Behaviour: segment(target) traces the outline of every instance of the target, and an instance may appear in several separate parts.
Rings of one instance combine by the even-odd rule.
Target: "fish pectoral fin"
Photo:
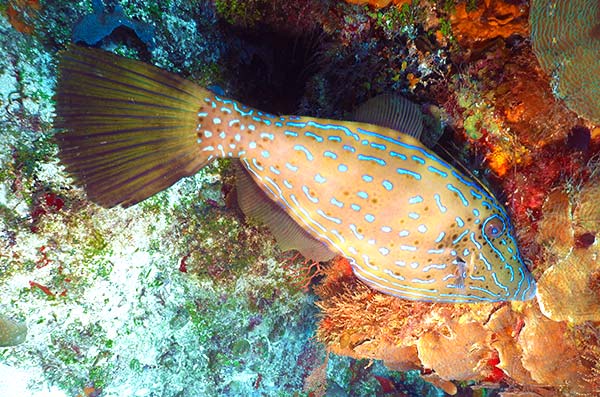
[[[237,161],[236,172],[237,197],[240,207],[245,215],[266,225],[273,234],[280,248],[284,251],[296,249],[306,258],[316,261],[326,261],[332,259],[336,254],[329,249],[325,244],[311,236],[307,231],[294,221],[282,207],[266,195],[243,166]]]
[[[392,129],[413,137],[416,139],[420,139],[423,129],[423,115],[418,105],[401,96],[392,94],[382,94],[368,100],[355,110],[352,117],[354,121],[363,122],[380,126]]]

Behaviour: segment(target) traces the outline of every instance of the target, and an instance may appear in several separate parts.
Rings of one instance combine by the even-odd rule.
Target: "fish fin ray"
[[[317,261],[326,261],[331,259],[336,255],[324,243],[314,238],[302,227],[278,204],[266,195],[257,184],[247,170],[238,162],[236,169],[236,181],[238,200],[240,207],[246,216],[257,220],[266,225],[273,234],[280,248],[284,251],[295,249],[299,251],[305,258]]]
[[[66,168],[85,189],[89,199],[105,207],[112,207],[119,204],[125,207],[135,204],[170,186],[183,177],[192,175],[211,161],[207,154],[203,153],[197,139],[198,112],[204,98],[210,93],[199,86],[176,75],[139,61],[122,57],[100,50],[72,45],[61,53],[56,98],[56,127],[65,130],[55,136],[60,150],[59,157]]]
[[[372,124],[392,129],[413,137],[416,139],[420,139],[423,129],[423,115],[418,105],[401,96],[392,94],[382,94],[368,100],[355,110],[352,117],[354,121],[363,122]]]

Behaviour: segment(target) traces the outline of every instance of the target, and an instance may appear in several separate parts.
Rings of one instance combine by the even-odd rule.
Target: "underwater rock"
[[[574,249],[569,256],[553,265],[543,274],[538,283],[538,299],[542,313],[549,318],[558,321],[568,321],[575,324],[579,324],[588,321],[600,321],[600,295],[598,289],[597,281],[600,270],[597,260],[597,251],[585,249]]]
[[[131,29],[136,33],[140,40],[150,47],[153,47],[154,28],[151,25],[129,19],[124,13],[122,6],[117,5],[112,13],[107,13],[101,0],[93,0],[92,4],[94,12],[83,17],[73,28],[72,38],[74,42],[82,42],[91,45],[95,45],[103,39],[108,36],[116,29],[120,27],[125,27]]]
[[[507,38],[513,34],[517,34],[525,36],[528,34],[528,26],[526,17],[527,13],[527,8],[514,2],[508,1],[498,1],[486,0],[482,2],[478,2],[477,7],[473,10],[469,10],[466,2],[461,2],[456,4],[456,8],[450,19],[453,32],[460,45],[466,47],[471,47],[475,44],[500,37]]]
[[[27,332],[27,328],[25,324],[18,323],[4,316],[0,315],[0,347],[6,347],[19,345],[25,341]]]
[[[508,306],[504,306],[492,314],[485,326],[488,330],[492,332],[493,338],[490,344],[498,353],[499,363],[494,366],[504,372],[511,378],[515,380],[520,384],[534,384],[535,382],[531,377],[529,371],[525,369],[521,361],[521,357],[522,351],[516,340],[515,335],[518,330],[516,328],[524,321],[521,315],[511,310]]]
[[[458,320],[453,320],[434,330],[425,334],[418,340],[417,345],[420,359],[425,368],[431,368],[442,378],[448,380],[471,380],[480,379],[482,370],[485,366],[485,360],[491,356],[491,350],[481,343],[489,337],[489,333],[478,322],[462,322]]]
[[[568,385],[568,389],[576,394],[590,392],[590,386],[584,379],[584,374],[589,373],[588,369],[582,364],[579,352],[576,348],[574,338],[571,337],[566,323],[553,321],[544,316],[535,305],[527,305],[525,312],[525,324],[519,335],[518,340],[523,352],[522,362],[525,368],[530,372],[533,379],[541,385],[555,386]]]
[[[600,68],[600,31],[598,27],[598,15],[600,15],[600,2],[593,0],[559,1],[554,0],[534,0],[531,5],[530,13],[531,35],[534,51],[542,68],[552,79],[552,86],[557,97],[563,100],[569,108],[579,115],[595,123],[600,123]]]
[[[581,185],[578,190],[567,193],[568,187],[561,187],[549,194],[542,208],[542,218],[538,223],[538,242],[545,247],[546,261],[540,265],[550,267],[538,269],[544,272],[538,281],[538,299],[542,313],[555,321],[568,321],[574,324],[580,324],[586,321],[600,321],[600,286],[598,282],[600,268],[597,258],[599,254],[595,236],[600,230],[600,206],[598,202],[600,191],[599,179],[597,175]]]

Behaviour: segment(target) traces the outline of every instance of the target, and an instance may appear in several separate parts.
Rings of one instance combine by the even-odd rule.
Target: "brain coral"
[[[579,115],[595,123],[600,123],[600,37],[600,0],[533,0],[531,6],[530,13],[531,35],[533,43],[533,48],[542,68],[552,77],[555,94],[560,98],[564,100],[568,107]]]

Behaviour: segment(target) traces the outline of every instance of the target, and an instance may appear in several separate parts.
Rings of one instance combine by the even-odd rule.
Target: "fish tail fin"
[[[210,162],[209,153],[203,151],[197,137],[198,113],[210,93],[199,86],[176,75],[139,61],[125,58],[100,50],[73,46],[61,53],[56,98],[56,127],[66,130],[55,136],[60,149],[59,157],[66,168],[85,188],[89,199],[107,208],[120,204],[125,207],[135,204],[170,186],[183,177],[191,175]]]

